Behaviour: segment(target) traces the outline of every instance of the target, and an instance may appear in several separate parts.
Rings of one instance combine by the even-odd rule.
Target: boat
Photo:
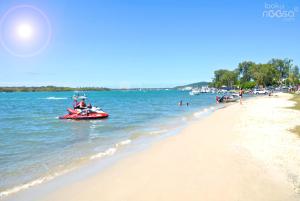
[[[202,92],[198,89],[191,89],[193,90],[188,93],[192,96],[197,95],[198,95]]]
[[[73,109],[69,108],[67,109],[68,113],[69,114],[64,115],[59,117],[59,119],[64,119],[83,120],[90,120],[107,118],[109,115],[109,114],[105,112],[99,107],[93,106],[90,104],[88,104],[88,106],[80,108],[76,105],[78,105],[77,102],[80,101],[85,101],[87,98],[88,97],[84,94],[78,94],[77,92],[77,94],[73,96],[74,103],[73,104]]]
[[[223,95],[222,97],[216,96],[216,101],[219,103],[224,103],[235,102],[239,100],[239,95],[237,94],[232,94],[230,95]]]
[[[191,96],[196,95],[198,95],[202,93],[215,93],[216,91],[216,89],[215,88],[211,88],[207,86],[203,86],[200,88],[193,88],[189,93]]]

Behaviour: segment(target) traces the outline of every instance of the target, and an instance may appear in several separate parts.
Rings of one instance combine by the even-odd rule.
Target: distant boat
[[[199,95],[201,93],[202,93],[200,89],[191,89],[193,90],[188,93],[192,96],[197,95]]]
[[[192,91],[188,94],[193,95],[198,95],[202,93],[213,93],[214,91],[214,90],[206,86],[202,86],[201,88],[196,88],[192,89]]]
[[[211,91],[209,87],[207,86],[202,86],[200,90],[202,94],[203,93],[210,93]]]
[[[192,87],[188,86],[190,87],[187,87],[179,88],[179,90],[184,91],[188,91],[192,90]]]

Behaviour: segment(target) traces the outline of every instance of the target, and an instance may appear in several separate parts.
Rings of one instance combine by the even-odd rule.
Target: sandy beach
[[[227,201],[271,201],[300,200],[299,187],[300,168],[299,147],[299,138],[288,130],[300,123],[298,111],[289,109],[294,103],[290,101],[291,95],[285,94],[278,94],[270,98],[266,96],[249,99],[242,104],[236,103],[215,112],[206,118],[193,123],[181,131],[179,134],[153,144],[150,148],[121,160],[97,174],[61,188],[36,200],[43,201],[93,201],[97,200],[106,201],[150,201],[157,200],[180,201],[184,200]]]

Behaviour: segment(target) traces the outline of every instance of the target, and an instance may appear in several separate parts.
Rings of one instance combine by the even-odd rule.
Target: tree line
[[[274,58],[266,63],[256,63],[252,61],[244,61],[238,64],[237,68],[233,70],[221,69],[214,71],[214,77],[211,86],[218,88],[225,86],[229,88],[243,88],[248,89],[256,87],[279,86],[285,85],[288,86],[292,85],[293,86],[299,84],[299,79],[300,77],[299,72],[299,68],[297,65],[293,64],[293,60],[288,58],[284,59],[276,59]]]

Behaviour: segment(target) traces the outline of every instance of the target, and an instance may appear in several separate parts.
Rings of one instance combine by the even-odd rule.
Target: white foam
[[[203,115],[204,112],[202,111],[198,111],[200,112],[196,112],[192,115],[194,115],[194,117],[199,118]]]
[[[72,170],[73,169],[69,169],[59,172],[57,172],[52,175],[50,175],[43,177],[37,179],[22,185],[16,186],[10,189],[6,190],[2,192],[0,192],[0,199],[14,193],[16,193],[22,190],[28,189],[29,188],[43,183],[47,181],[49,181],[53,179],[58,176],[62,175]]]
[[[164,133],[168,131],[169,130],[163,129],[162,130],[152,131],[148,134],[152,135],[156,135]]]
[[[131,142],[132,141],[128,139],[123,141],[122,141],[116,144],[116,147],[118,147],[130,144]]]
[[[205,114],[205,113],[209,112],[209,109],[211,109],[211,110],[215,108],[213,107],[209,107],[211,108],[204,108],[203,110],[193,113],[194,117],[198,118],[203,117],[201,116]]]
[[[90,159],[103,158],[101,157],[112,155],[117,151],[117,148],[110,148],[106,150],[107,151],[101,152],[99,153],[90,157]]]
[[[113,155],[116,151],[118,149],[114,148],[110,148],[106,150],[105,153],[107,155]]]
[[[48,97],[44,99],[51,100],[64,100],[68,98],[65,97]]]
[[[97,154],[90,157],[91,160],[98,158],[101,158],[105,156],[105,153],[103,152],[101,152]]]
[[[98,158],[102,158],[103,157],[112,155],[117,151],[119,147],[127,145],[131,143],[131,140],[129,139],[122,141],[118,143],[116,143],[114,147],[109,148],[103,152],[101,152],[90,157],[91,160]]]

